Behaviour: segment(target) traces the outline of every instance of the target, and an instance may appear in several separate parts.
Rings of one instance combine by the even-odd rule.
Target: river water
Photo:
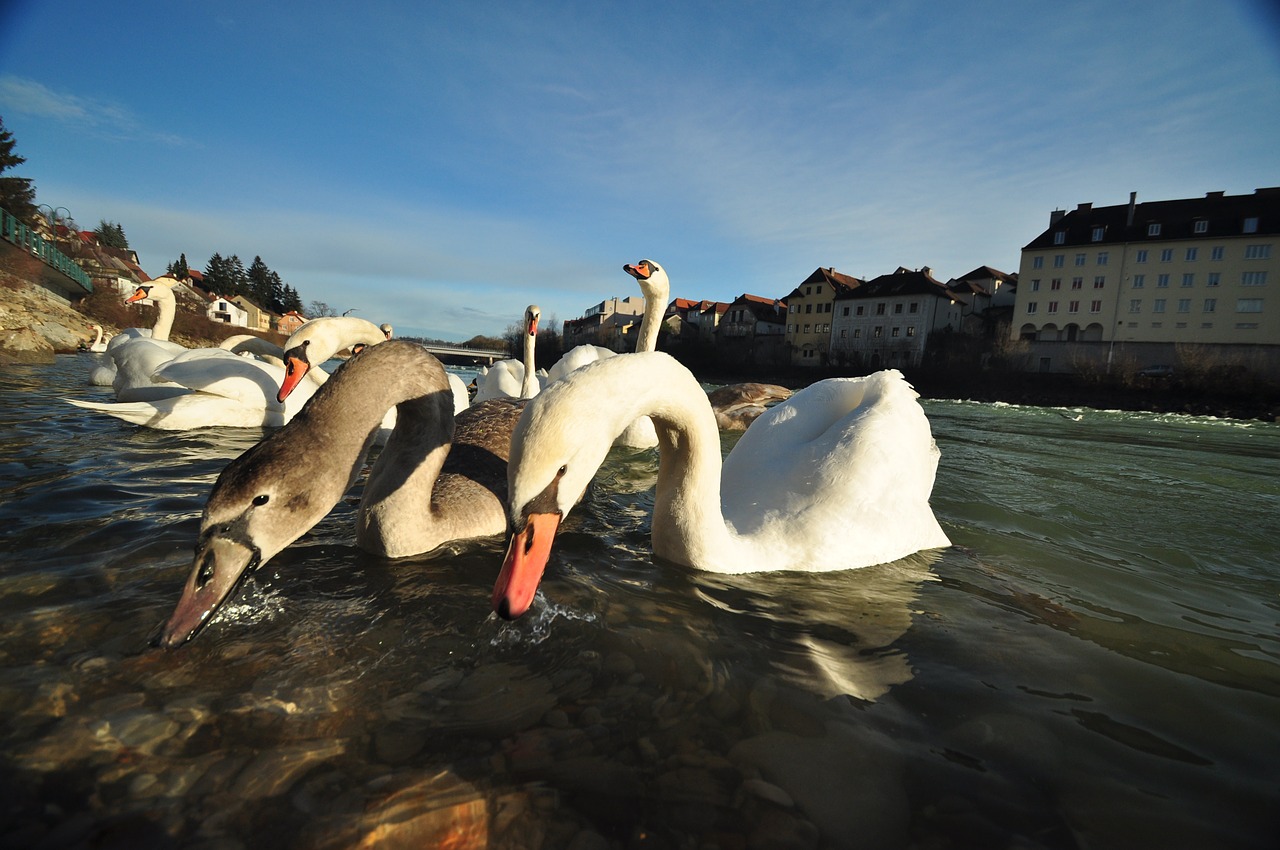
[[[215,475],[262,432],[225,429],[167,434],[75,410],[57,399],[104,395],[85,383],[90,355],[63,355],[54,366],[8,366],[0,382],[0,847],[441,848],[1277,848],[1280,833],[1280,425],[1205,418],[926,401],[942,459],[932,503],[955,547],[866,570],[816,575],[713,576],[654,561],[647,541],[656,455],[616,450],[564,530],[533,611],[513,624],[490,617],[488,600],[505,545],[497,539],[393,563],[361,553],[351,542],[356,493],[262,571],[194,642],[176,652],[150,649],[147,641],[175,605],[189,569],[199,514]]]

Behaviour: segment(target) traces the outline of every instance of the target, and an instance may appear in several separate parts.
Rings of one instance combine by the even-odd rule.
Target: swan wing
[[[940,456],[916,392],[896,370],[888,370],[863,378],[831,379],[813,384],[765,413],[751,425],[724,462],[720,495],[726,519],[736,532],[775,545],[779,556],[794,563],[789,568],[822,570],[859,567],[896,560],[919,550],[951,545],[928,504]]]

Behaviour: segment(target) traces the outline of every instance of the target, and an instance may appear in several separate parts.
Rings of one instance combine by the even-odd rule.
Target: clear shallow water
[[[188,571],[200,509],[217,472],[262,435],[252,431],[153,432],[72,409],[55,399],[103,392],[84,385],[89,356],[63,356],[54,367],[8,367],[0,385],[0,847],[831,847],[1260,848],[1280,845],[1280,543],[1280,425],[1181,417],[940,402],[926,404],[943,455],[933,504],[956,547],[891,565],[838,574],[716,577],[653,561],[647,546],[654,456],[615,452],[581,509],[568,521],[534,611],[512,625],[487,616],[504,542],[495,540],[392,563],[364,554],[350,543],[355,495],[267,567],[193,644],[174,652],[147,649],[147,640],[174,606]]]

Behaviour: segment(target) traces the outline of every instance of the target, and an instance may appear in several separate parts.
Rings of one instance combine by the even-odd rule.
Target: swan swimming
[[[507,528],[505,501],[510,436],[525,402],[516,400],[493,399],[454,415],[452,391],[442,364],[417,344],[392,340],[366,350],[351,359],[327,381],[294,419],[231,462],[218,476],[203,511],[192,569],[179,601],[157,640],[164,647],[178,646],[194,637],[245,576],[262,566],[326,516],[358,478],[373,439],[389,409],[397,410],[396,425],[368,476],[357,516],[356,543],[364,550],[394,559],[424,553],[449,542],[503,534]]]
[[[516,618],[530,607],[550,555],[555,533],[600,466],[616,435],[640,414],[652,417],[659,437],[659,467],[651,534],[654,555],[686,566],[722,573],[786,570],[823,571],[858,568],[897,560],[917,551],[951,545],[928,504],[940,456],[916,392],[895,369],[860,378],[820,380],[762,414],[722,462],[719,431],[708,397],[690,372],[667,354],[651,352],[620,355],[580,369],[529,402],[513,434],[508,472],[511,542],[492,596],[493,609],[503,618]],[[588,407],[599,414],[586,419],[577,414]]]

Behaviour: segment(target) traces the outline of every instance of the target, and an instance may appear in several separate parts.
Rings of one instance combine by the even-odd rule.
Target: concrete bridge
[[[498,360],[509,358],[509,354],[505,351],[442,345],[421,343],[426,350],[440,359],[444,362],[451,360],[460,360],[469,364],[491,365]]]

